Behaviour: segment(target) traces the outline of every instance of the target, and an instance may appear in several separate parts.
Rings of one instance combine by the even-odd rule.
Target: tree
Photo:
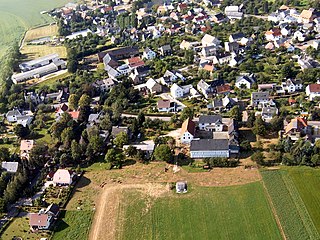
[[[68,99],[68,105],[71,110],[76,110],[78,106],[78,103],[79,99],[77,95],[75,94],[71,94]]]
[[[125,158],[123,154],[121,153],[117,153],[115,149],[109,149],[105,156],[105,160],[106,162],[111,164],[111,167],[116,166],[116,167],[121,168],[123,163],[123,161]]]
[[[320,155],[318,154],[314,154],[311,158],[311,162],[316,166],[320,164]]]
[[[126,132],[120,132],[113,141],[113,142],[117,147],[122,148],[123,146],[124,145],[128,143],[128,136]]]
[[[95,135],[94,135],[90,137],[89,138],[89,146],[92,150],[94,155],[97,155],[101,150],[103,145],[103,141],[99,134]]]
[[[83,108],[90,107],[91,99],[89,95],[85,94],[83,94],[80,98],[78,104],[80,108]]]
[[[110,131],[112,128],[112,124],[111,119],[109,114],[105,114],[99,125],[101,129],[108,131]]]
[[[193,109],[189,107],[185,107],[182,112],[180,116],[181,121],[184,121],[189,118],[192,119],[193,119],[194,114],[194,110]]]
[[[266,129],[265,124],[261,116],[258,116],[255,121],[254,124],[253,129],[252,129],[254,134],[261,136],[264,136],[266,133]]]
[[[242,151],[251,151],[252,149],[250,142],[251,141],[246,140],[244,142],[243,140],[240,144],[240,147]]]
[[[30,152],[29,157],[29,163],[32,165],[30,166],[43,167],[46,161],[45,155],[46,157],[48,150],[48,146],[47,146],[42,143],[37,143],[32,149]]]
[[[277,132],[283,129],[283,119],[281,117],[275,116],[271,119],[270,124],[270,130],[273,132]]]
[[[237,105],[233,107],[232,108],[230,111],[230,117],[234,119],[239,122],[242,121],[242,114],[239,106]]]
[[[255,162],[260,165],[263,165],[264,164],[264,160],[265,158],[262,152],[261,151],[257,151],[259,152],[255,152],[251,157],[251,160]]]
[[[77,160],[79,160],[82,154],[82,150],[80,145],[76,140],[72,140],[71,145],[71,154],[72,158],[76,161]]]
[[[186,62],[186,63],[191,64],[194,62],[194,52],[191,50],[186,50],[184,54],[184,58]]]
[[[64,144],[64,147],[67,148],[70,146],[71,141],[74,137],[73,129],[71,127],[67,127],[69,128],[65,128],[62,132],[61,135],[61,139]]]
[[[5,161],[7,161],[10,157],[10,153],[9,149],[5,147],[1,147],[0,150],[0,162]]]
[[[23,138],[27,137],[28,136],[30,132],[28,127],[24,127],[23,125],[19,124],[14,127],[14,132],[18,137]]]
[[[130,157],[135,157],[137,153],[137,148],[131,145],[125,150],[126,155]]]
[[[161,145],[157,146],[154,152],[154,156],[156,160],[159,160],[169,162],[172,160],[173,156],[172,152],[169,146],[165,144],[159,144]]]

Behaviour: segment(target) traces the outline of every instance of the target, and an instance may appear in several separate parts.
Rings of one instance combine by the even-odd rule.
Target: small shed
[[[180,181],[176,183],[176,193],[186,193],[187,191],[187,182],[185,181]]]

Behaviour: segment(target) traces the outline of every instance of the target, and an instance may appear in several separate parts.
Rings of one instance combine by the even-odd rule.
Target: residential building
[[[266,103],[269,101],[269,93],[267,92],[253,92],[251,95],[251,104],[253,107],[257,107],[259,104]]]
[[[222,122],[222,117],[219,115],[201,115],[199,118],[199,129],[202,130],[216,132],[222,132],[223,130],[224,125]]]
[[[241,11],[242,6],[228,6],[226,7],[224,12],[228,19],[232,20],[237,19],[242,19],[243,15],[242,9]]]
[[[172,54],[172,50],[170,45],[163,45],[165,46],[161,46],[159,49],[160,53],[161,56],[165,56],[170,55]]]
[[[58,216],[60,211],[59,206],[55,204],[52,204],[48,206],[47,209],[42,209],[38,212],[40,213],[29,213],[29,224],[32,231],[43,230],[47,230],[49,229],[51,224],[56,220]]]
[[[171,112],[175,112],[176,110],[176,103],[167,99],[162,99],[164,100],[159,100],[157,103],[157,110],[160,112],[167,112],[167,113]]]
[[[251,89],[253,83],[254,84],[256,82],[255,78],[253,74],[249,74],[245,75],[239,76],[236,78],[235,86],[238,88],[242,88]]]
[[[155,58],[156,57],[156,53],[149,48],[147,47],[148,48],[144,49],[143,56],[144,59],[151,60]]]
[[[292,140],[295,141],[304,136],[308,133],[308,124],[306,119],[304,118],[298,117],[296,118],[291,120],[289,124],[285,126],[284,136],[288,137]]]
[[[176,99],[181,98],[183,97],[184,93],[183,88],[178,85],[179,84],[174,83],[171,87],[170,90],[171,96]]]
[[[210,93],[212,92],[211,86],[203,80],[200,80],[198,84],[197,85],[197,89],[200,93],[204,95],[205,98],[208,98]]]
[[[10,173],[16,173],[18,169],[19,163],[17,162],[7,162],[5,161],[1,163],[2,170]]]
[[[227,158],[230,156],[229,143],[228,139],[200,139],[196,140],[192,140],[190,144],[190,157],[193,158],[199,158],[218,157],[223,157]]]
[[[29,160],[29,155],[31,151],[35,144],[35,141],[33,140],[21,140],[20,147],[20,158],[24,160]]]
[[[65,169],[59,169],[54,173],[53,178],[53,183],[60,186],[69,185],[71,185],[73,181],[73,177],[75,176],[73,171]]]
[[[194,139],[195,135],[196,126],[194,122],[192,120],[188,119],[182,124],[182,126],[180,134],[180,142],[183,144],[190,144],[190,142]]]
[[[205,34],[201,41],[203,47],[213,46],[217,47],[220,46],[221,41],[215,37],[208,34]]]
[[[320,97],[320,84],[309,84],[306,88],[306,94],[308,97],[311,102],[314,98],[319,97]]]
[[[110,78],[106,78],[108,79],[98,80],[93,84],[94,87],[98,89],[102,92],[105,92],[110,90],[115,84],[114,80]]]

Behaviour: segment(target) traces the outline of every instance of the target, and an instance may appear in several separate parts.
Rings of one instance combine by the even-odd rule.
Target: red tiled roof
[[[75,120],[77,120],[79,117],[80,112],[78,111],[71,111],[73,112],[68,112],[71,117]]]
[[[43,227],[47,226],[48,217],[50,217],[46,214],[30,213],[29,216],[29,222],[30,226],[34,226]]]
[[[310,84],[309,87],[310,92],[320,92],[320,84]]]
[[[129,59],[128,58],[128,62],[130,66],[131,67],[137,67],[145,65],[144,61],[139,57],[133,57]]]
[[[222,86],[218,86],[216,87],[217,93],[221,93],[230,92],[231,88],[230,89],[230,85],[220,85]]]

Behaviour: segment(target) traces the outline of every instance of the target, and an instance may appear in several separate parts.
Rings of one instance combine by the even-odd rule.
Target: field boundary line
[[[295,205],[302,221],[311,239],[320,239],[320,236],[306,207],[298,191],[295,186],[293,181],[290,177],[289,175],[285,174],[282,173],[281,175]]]
[[[273,203],[266,186],[262,177],[263,176],[261,176],[263,188],[265,192],[267,199],[271,208],[271,210],[274,216],[279,229],[282,236],[284,240],[287,240],[287,238],[284,231],[279,218]]]

